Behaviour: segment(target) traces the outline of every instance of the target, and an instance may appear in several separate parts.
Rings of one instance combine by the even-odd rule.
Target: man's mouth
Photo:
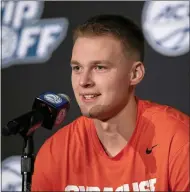
[[[102,94],[81,94],[83,102],[84,101],[94,101],[97,97],[101,95]]]

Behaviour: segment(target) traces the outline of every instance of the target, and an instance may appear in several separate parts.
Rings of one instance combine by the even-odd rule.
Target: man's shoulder
[[[70,123],[65,126],[61,128],[55,133],[47,139],[46,140],[39,149],[38,156],[44,156],[44,158],[48,155],[56,157],[59,153],[67,153],[69,149],[70,150],[77,150],[75,149],[79,146],[83,146],[85,142],[87,142],[88,135],[87,134],[87,130],[89,127],[92,120],[83,116],[79,117]]]
[[[189,127],[189,124],[190,118],[188,115],[173,107],[168,105],[165,105],[150,101],[146,100],[141,100],[142,111],[143,111],[141,115],[142,115],[152,121],[155,122],[162,124],[179,124]]]
[[[68,124],[59,129],[58,131],[48,138],[44,144],[44,145],[49,146],[47,145],[56,146],[64,146],[71,142],[72,141],[76,139],[76,137],[85,137],[87,133],[87,128],[90,127],[91,122],[92,120],[86,117],[82,116],[80,116]]]
[[[81,134],[86,131],[86,128],[90,126],[92,120],[86,117],[82,116],[81,116],[77,118],[71,122],[59,129],[55,134],[50,137],[55,138],[59,138],[59,137],[61,138],[71,135],[71,134],[74,135],[77,133],[81,133]]]
[[[174,149],[173,154],[179,149],[183,146],[189,142],[189,120],[190,120],[189,116],[176,109],[173,107],[166,105],[164,105],[149,101],[143,101],[145,100],[141,101],[142,105],[143,111],[141,115],[141,119],[142,123],[146,129],[150,129],[149,130],[148,132],[153,134],[152,137],[154,137],[155,135],[156,142],[162,143],[165,145],[163,146],[171,145],[171,142]]]

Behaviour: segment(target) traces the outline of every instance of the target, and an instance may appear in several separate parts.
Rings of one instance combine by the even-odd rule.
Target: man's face
[[[126,105],[128,100],[130,83],[130,77],[131,61],[127,59],[125,55],[120,41],[111,36],[96,36],[94,37],[79,37],[76,41],[73,48],[72,55],[71,63],[72,69],[72,84],[75,96],[81,110],[82,114],[86,116],[103,120],[106,120],[114,116],[122,110]]]

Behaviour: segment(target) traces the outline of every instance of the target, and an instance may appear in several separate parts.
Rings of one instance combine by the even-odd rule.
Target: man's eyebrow
[[[80,63],[79,62],[75,60],[71,60],[70,64],[73,65],[80,65]]]
[[[113,64],[109,61],[107,60],[95,60],[91,62],[90,63],[94,65],[101,64]]]
[[[90,64],[94,65],[99,64],[104,64],[102,63],[107,64],[112,64],[110,61],[106,60],[93,60],[95,61],[91,61]],[[74,60],[71,60],[70,64],[73,65],[71,64],[76,65],[81,65],[78,61]]]

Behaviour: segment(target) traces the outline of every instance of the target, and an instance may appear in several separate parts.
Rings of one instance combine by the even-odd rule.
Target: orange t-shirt
[[[189,123],[190,117],[170,107],[142,100],[138,100],[138,115],[136,128],[130,140],[126,146],[119,154],[112,158],[107,155],[102,146],[97,136],[95,127],[91,119],[84,117],[80,117],[68,125],[58,131],[43,144],[36,157],[34,174],[32,180],[32,191],[123,191],[189,191]]]

